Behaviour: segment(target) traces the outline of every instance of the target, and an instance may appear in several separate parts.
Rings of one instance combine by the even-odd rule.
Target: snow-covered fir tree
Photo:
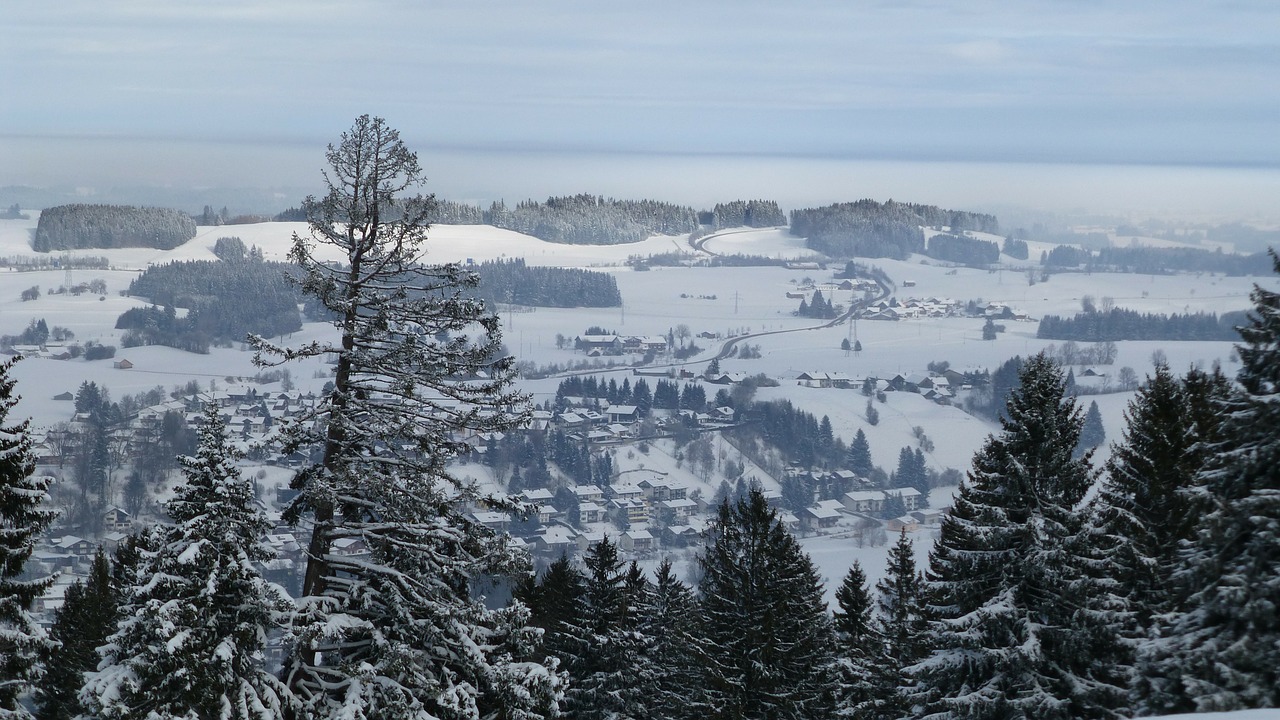
[[[676,720],[696,717],[701,701],[698,666],[694,653],[694,644],[698,629],[697,605],[692,590],[677,578],[668,559],[664,559],[659,565],[649,592],[645,594],[639,607],[639,633],[644,639],[646,650],[644,657],[634,659],[640,666],[636,671],[641,677],[641,693],[649,717]]]
[[[905,692],[910,681],[904,670],[922,660],[929,652],[923,576],[916,568],[913,544],[903,530],[889,554],[886,574],[876,585],[877,594],[876,603],[885,644],[883,664],[879,671],[885,677],[879,702],[882,716],[901,717],[909,710]]]
[[[1178,579],[1193,588],[1184,608],[1164,618],[1161,638],[1149,646],[1141,670],[1152,687],[1143,710],[1216,711],[1280,707],[1280,569],[1280,294],[1255,286],[1251,296],[1254,306],[1248,323],[1239,329],[1243,342],[1237,349],[1242,365],[1236,377],[1241,388],[1222,404],[1221,439],[1209,447],[1211,454],[1196,480],[1196,502],[1209,510],[1196,523],[1194,541],[1183,557]],[[1272,250],[1274,269],[1280,273],[1280,257]]]
[[[264,651],[270,633],[284,630],[293,606],[282,589],[264,581],[255,564],[273,556],[261,539],[270,526],[257,503],[251,484],[242,477],[236,462],[239,456],[215,407],[210,403],[202,416],[197,454],[178,458],[185,480],[165,507],[174,524],[150,529],[149,551],[141,552],[131,586],[122,589],[122,619],[101,650],[102,660],[95,672],[87,674],[81,699],[89,716],[111,720],[139,720],[157,717],[185,717],[232,720],[275,720],[292,707],[288,690],[264,665]]]
[[[576,626],[580,649],[566,666],[570,675],[570,686],[566,693],[565,712],[577,718],[596,720],[643,717],[641,699],[638,695],[640,661],[643,654],[635,627],[639,623],[631,594],[644,594],[643,575],[636,582],[628,583],[627,565],[619,558],[617,544],[606,536],[589,548],[585,555],[585,585]]]
[[[1089,406],[1084,416],[1084,421],[1076,451],[1077,456],[1082,455],[1085,451],[1096,448],[1104,442],[1106,438],[1105,429],[1103,425],[1101,414],[1096,401],[1091,401]]]
[[[709,716],[716,719],[777,718],[829,718],[836,685],[831,675],[834,639],[821,584],[812,562],[767,503],[758,487],[737,501],[722,504],[708,536],[707,547],[700,561],[703,577],[699,587],[703,624],[699,648]]]
[[[1157,364],[1153,375],[1140,387],[1126,410],[1126,428],[1121,441],[1113,446],[1106,474],[1091,509],[1091,545],[1095,560],[1094,571],[1102,582],[1088,602],[1108,615],[1121,643],[1120,668],[1132,668],[1137,650],[1146,643],[1153,630],[1153,618],[1177,609],[1183,594],[1175,585],[1174,577],[1181,544],[1190,540],[1197,510],[1188,491],[1205,460],[1205,448],[1217,439],[1217,405],[1229,395],[1231,385],[1221,373],[1191,370],[1183,380],[1175,377],[1166,364]],[[1134,687],[1141,698],[1154,688],[1139,676]]]
[[[1009,395],[1000,433],[990,437],[976,456],[931,554],[926,589],[929,606],[931,655],[908,670],[915,682],[911,696],[917,718],[1035,718],[1043,720],[1117,717],[1113,709],[1122,705],[1125,688],[1094,665],[1094,645],[1105,645],[1106,633],[1099,620],[1082,607],[1089,589],[1084,578],[1083,514],[1079,507],[1093,479],[1089,456],[1073,458],[1083,419],[1074,401],[1064,398],[1063,374],[1043,353],[1028,360],[1019,371],[1020,384]]]
[[[18,357],[0,362],[0,718],[26,718],[31,715],[19,701],[41,677],[40,656],[48,649],[49,638],[31,612],[34,601],[52,584],[54,578],[49,576],[33,578],[24,576],[25,566],[33,552],[35,543],[56,516],[56,512],[44,506],[51,478],[34,474],[36,466],[28,420],[5,425],[19,398],[14,394],[15,380],[9,375]]]
[[[868,441],[863,430],[859,428],[849,446],[846,461],[846,466],[861,478],[868,478],[874,470]]]
[[[116,629],[120,598],[114,583],[112,564],[102,549],[98,550],[87,580],[74,582],[65,592],[62,605],[55,614],[50,634],[55,643],[44,661],[46,672],[36,694],[36,720],[71,720],[83,712],[79,697],[85,674],[96,670],[100,659],[97,650]]]
[[[884,700],[898,689],[885,671],[888,666],[888,659],[885,655],[883,634],[875,616],[865,573],[856,558],[836,592],[837,609],[833,613],[836,647],[833,674],[837,683],[836,694],[836,717],[858,720],[886,717],[889,709]]]
[[[524,420],[526,399],[510,390],[514,359],[501,354],[499,319],[472,295],[478,278],[458,264],[427,264],[425,244],[432,198],[413,194],[424,182],[417,157],[382,119],[362,115],[327,153],[326,195],[304,201],[310,233],[295,236],[291,257],[301,270],[301,290],[337,328],[338,340],[285,349],[256,337],[257,361],[267,364],[317,356],[336,358],[333,386],[311,415],[284,428],[285,450],[319,450],[319,460],[301,469],[292,484],[300,493],[285,517],[313,525],[297,627],[298,643],[286,666],[286,679],[308,714],[419,718],[536,717],[555,711],[559,677],[528,657],[536,639],[523,604],[497,610],[487,607],[481,593],[492,579],[525,572],[527,558],[467,515],[467,505],[483,494],[451,473],[448,463],[469,448],[462,438],[469,433],[503,431]],[[338,541],[364,545],[367,556],[334,552]]]

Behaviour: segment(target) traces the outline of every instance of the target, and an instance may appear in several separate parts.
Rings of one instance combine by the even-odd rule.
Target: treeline
[[[997,243],[955,234],[940,233],[929,238],[926,254],[936,259],[972,266],[984,266],[999,262],[1000,247]]]
[[[1037,332],[1037,338],[1096,342],[1128,340],[1159,340],[1168,341],[1191,340],[1233,340],[1237,338],[1235,327],[1246,322],[1245,312],[1226,313],[1220,317],[1213,313],[1162,314],[1158,313],[1140,313],[1130,309],[1113,308],[1106,311],[1084,312],[1069,318],[1047,314],[1041,319]]]
[[[791,211],[791,235],[805,237],[807,246],[832,256],[845,257],[849,256],[903,258],[912,253],[924,253],[925,241],[922,226],[933,227],[947,226],[954,232],[969,230],[993,233],[999,232],[996,217],[990,215],[942,209],[934,206],[889,201],[882,203],[865,199],[860,201]]]
[[[758,426],[761,439],[780,450],[787,461],[807,467],[819,466],[836,467],[841,465],[846,452],[844,444],[835,436],[830,419],[824,415],[820,420],[812,414],[796,407],[788,400],[756,401],[751,407],[751,418],[759,420]]]
[[[33,242],[33,249],[40,252],[86,248],[113,248],[142,247],[166,250],[172,249],[196,236],[196,223],[189,215],[173,209],[93,204],[70,204],[48,208],[41,213]]]
[[[301,330],[301,317],[297,308],[299,297],[287,274],[294,266],[255,259],[258,255],[250,252],[249,259],[240,262],[184,261],[150,267],[130,283],[127,294],[145,298],[158,307],[134,309],[121,316],[116,328],[131,330],[130,341],[136,344],[159,344],[188,349],[203,346],[205,352],[209,342],[233,342],[242,340],[251,333],[269,337]],[[188,309],[186,317],[180,319],[163,307]]]
[[[476,291],[478,295],[491,301],[541,307],[617,307],[621,305],[621,298],[615,277],[608,273],[572,268],[529,266],[521,259],[485,261],[478,266],[480,283]]]
[[[1150,274],[1169,274],[1177,272],[1205,272],[1236,276],[1266,275],[1271,261],[1265,252],[1246,255],[1190,248],[1102,247],[1095,252],[1072,245],[1059,245],[1041,256],[1041,265],[1053,269],[1078,269],[1088,272],[1116,272]]]
[[[727,203],[717,203],[712,210],[713,223],[716,228],[739,227],[765,227],[782,226],[787,224],[787,217],[775,201],[759,200],[738,200]]]
[[[527,234],[549,242],[572,244],[589,244],[608,245],[638,242],[654,235],[681,235],[690,233],[698,229],[697,213],[691,208],[652,200],[633,201],[610,199],[588,194],[580,194],[575,196],[551,197],[544,203],[528,200],[509,210],[502,202],[494,203],[485,214],[485,220],[494,226]]]

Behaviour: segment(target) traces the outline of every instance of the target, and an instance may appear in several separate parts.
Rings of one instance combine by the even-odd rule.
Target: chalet
[[[67,535],[58,538],[53,541],[52,545],[55,551],[68,554],[84,556],[90,555],[95,552],[96,546],[93,542],[73,535]]]
[[[103,519],[104,529],[114,531],[129,531],[132,527],[132,515],[128,512],[118,507],[113,506],[104,512]]]
[[[533,549],[537,552],[555,556],[564,553],[571,553],[576,547],[577,532],[565,526],[556,524],[544,528],[538,535],[533,538]]]
[[[369,549],[363,538],[353,538],[349,537],[335,539],[332,545],[334,554],[341,556],[356,556],[369,554]]]
[[[901,532],[913,532],[919,529],[919,522],[911,515],[905,515],[900,517],[891,519],[885,522],[885,530],[890,533]]]
[[[735,419],[735,410],[731,407],[724,406],[715,408],[710,414],[718,421],[725,423],[732,423]]]
[[[622,344],[623,351],[633,353],[661,353],[667,351],[667,341],[665,337],[659,336],[630,336],[623,339]]]

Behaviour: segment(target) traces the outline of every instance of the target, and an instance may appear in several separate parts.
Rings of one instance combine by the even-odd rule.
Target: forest
[[[110,248],[141,247],[171,250],[196,236],[196,223],[190,216],[177,210],[162,208],[91,204],[69,204],[46,208],[40,215],[32,246],[36,252],[46,252],[90,248]]]
[[[1230,341],[1238,337],[1235,328],[1245,322],[1245,312],[1226,313],[1221,316],[1211,313],[1144,313],[1122,308],[1079,313],[1069,318],[1049,314],[1041,318],[1037,331],[1037,338],[1096,342],[1130,340],[1152,340],[1175,341],[1208,340]]]
[[[151,266],[130,283],[127,294],[148,299],[154,307],[127,311],[117,322],[116,328],[129,330],[127,344],[158,344],[205,352],[210,342],[240,342],[250,333],[271,337],[296,331],[301,328],[302,320],[297,308],[301,297],[287,276],[294,268],[286,264],[260,260],[260,254],[251,253],[243,256],[227,255],[232,261],[185,261]],[[189,310],[184,318],[177,318],[175,307]],[[235,243],[221,241],[217,247],[235,247]]]
[[[549,242],[573,244],[589,244],[608,245],[638,242],[654,235],[684,235],[697,230],[699,225],[696,211],[691,208],[653,200],[616,200],[588,194],[548,198],[545,203],[529,200],[520,203],[514,208],[507,208],[503,202],[495,202],[484,214],[484,220],[494,226],[527,234]]]
[[[485,261],[475,268],[481,278],[475,292],[477,296],[496,302],[537,307],[619,307],[622,301],[615,277],[611,274],[583,269],[527,265],[522,257],[517,259]]]
[[[806,238],[806,246],[834,257],[886,257],[900,260],[912,253],[925,253],[925,239],[921,227],[948,227],[954,232],[969,230],[998,234],[999,228],[996,218],[990,215],[941,209],[935,206],[866,199],[851,203],[840,203],[822,207],[791,211],[790,234]]]

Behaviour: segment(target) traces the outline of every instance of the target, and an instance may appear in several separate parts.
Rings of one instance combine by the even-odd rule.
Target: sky
[[[933,0],[756,2],[752,0],[653,0],[644,3],[378,0],[6,0],[0,26],[0,185],[310,186],[317,182],[324,149],[363,112],[384,117],[439,175],[442,194],[463,199],[606,190],[569,186],[578,161],[582,182],[628,187],[618,176],[651,171],[655,158],[715,163],[721,179],[741,177],[743,162],[850,163],[854,175],[912,166],[920,192],[966,199],[959,165],[1247,168],[1242,185],[1280,189],[1280,4],[1269,0]],[[1024,173],[985,192],[987,202],[1029,183]],[[663,172],[632,184],[660,191]],[[832,193],[875,187],[870,182],[832,188]],[[1216,181],[1201,179],[1196,192],[1206,192]]]

